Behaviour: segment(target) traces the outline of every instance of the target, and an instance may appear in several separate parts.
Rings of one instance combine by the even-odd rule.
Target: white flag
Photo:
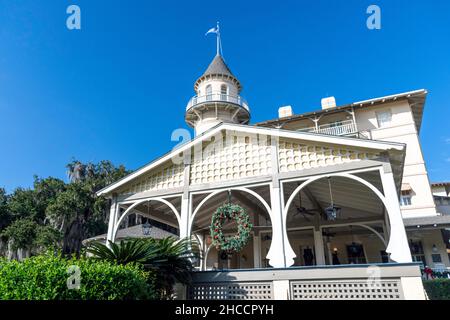
[[[214,27],[210,29],[206,32],[205,36],[211,33],[216,33],[217,35],[218,31],[218,28],[216,27]]]

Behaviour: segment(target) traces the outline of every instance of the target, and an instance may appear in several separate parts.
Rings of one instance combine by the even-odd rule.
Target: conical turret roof
[[[234,76],[229,68],[226,64],[221,55],[216,55],[202,76],[202,77],[207,75],[216,74],[226,75],[234,77]]]
[[[194,86],[195,90],[197,89],[198,85],[205,77],[215,75],[227,76],[233,79],[238,87],[239,92],[241,89],[241,85],[239,81],[233,74],[230,69],[225,62],[223,58],[220,54],[217,54],[209,65],[205,72],[204,72],[202,76],[199,77]]]

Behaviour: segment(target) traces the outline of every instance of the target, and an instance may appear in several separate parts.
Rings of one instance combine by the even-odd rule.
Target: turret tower
[[[188,103],[186,108],[185,119],[188,125],[195,129],[195,135],[198,135],[222,122],[243,124],[247,124],[250,119],[250,111],[246,102],[240,95],[242,87],[238,79],[234,76],[225,62],[219,50],[220,42],[218,27],[215,32],[218,38],[218,46],[216,55],[202,76],[199,77],[194,86],[196,96],[192,97]]]

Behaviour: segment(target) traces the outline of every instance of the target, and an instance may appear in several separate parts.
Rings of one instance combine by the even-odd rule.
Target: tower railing
[[[186,111],[197,105],[207,103],[222,102],[226,102],[234,104],[239,106],[243,108],[249,112],[249,108],[247,102],[245,99],[238,95],[236,96],[227,94],[217,93],[210,93],[210,94],[199,96],[195,96],[190,99],[186,107]]]

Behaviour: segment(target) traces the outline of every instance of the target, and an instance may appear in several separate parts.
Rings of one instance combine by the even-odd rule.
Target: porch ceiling
[[[356,181],[340,177],[332,177],[330,181],[334,204],[341,208],[341,215],[339,219],[362,218],[371,218],[379,216],[381,217],[384,212],[384,207],[380,199],[367,187]],[[298,214],[297,208],[301,205],[312,213],[323,212],[331,203],[330,192],[327,179],[323,178],[308,185],[301,192],[301,199],[298,194],[289,208],[287,220],[288,226],[299,226],[310,220],[314,220],[313,215],[303,214]],[[297,183],[289,183],[284,187],[286,200],[299,184]],[[368,175],[365,179],[369,181],[375,179],[375,175]]]
[[[339,220],[383,217],[384,207],[380,199],[369,188],[354,180],[341,177],[334,177],[330,179],[334,204],[342,208]],[[323,178],[308,185],[300,192],[301,196],[296,195],[289,209],[287,219],[288,228],[310,225],[315,221],[315,215],[321,214],[322,224],[324,209],[330,205],[330,193],[327,179]],[[270,219],[263,204],[253,196],[245,192],[232,190],[232,202],[240,205],[245,208],[250,215],[255,226],[261,230],[270,228]],[[195,217],[192,230],[208,232],[213,212],[221,205],[228,202],[228,192],[221,192],[210,199],[204,204]],[[146,202],[134,208],[134,212],[168,224],[178,228],[178,221],[169,207],[163,203],[151,201],[149,209]],[[381,181],[378,171],[356,174],[361,178],[371,183],[382,192]],[[301,181],[287,182],[283,184],[285,203]],[[268,186],[259,186],[251,189],[258,193],[270,206],[270,191]],[[193,206],[194,210],[208,193],[193,195]],[[168,200],[179,210],[181,206],[181,197],[175,197]],[[305,208],[312,214],[299,214],[297,208],[301,206]],[[123,209],[127,208],[131,205],[125,205]],[[255,215],[259,219],[254,219]]]
[[[133,208],[132,213],[141,215],[167,224],[176,228],[179,228],[177,219],[175,215],[172,211],[166,204],[154,201],[145,202]],[[179,198],[174,198],[170,201],[178,211],[181,201]],[[131,204],[123,206],[125,210],[131,206]],[[148,208],[148,203],[150,205]],[[123,222],[121,226],[123,227]]]

